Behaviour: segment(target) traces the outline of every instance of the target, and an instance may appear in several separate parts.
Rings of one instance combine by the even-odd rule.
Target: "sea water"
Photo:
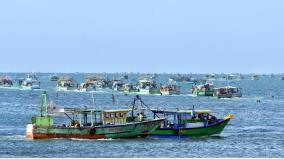
[[[232,81],[213,81],[216,86],[232,85],[241,87],[243,92],[243,98],[223,99],[218,99],[211,97],[197,97],[190,94],[191,84],[181,84],[182,88],[182,94],[173,96],[145,95],[141,96],[144,102],[153,108],[191,108],[194,104],[196,109],[211,109],[216,116],[222,118],[229,114],[234,114],[235,116],[220,135],[210,137],[192,138],[152,138],[93,140],[59,139],[43,140],[28,140],[25,136],[25,132],[26,124],[30,123],[32,116],[40,114],[40,96],[43,91],[26,91],[14,89],[0,89],[0,157],[284,157],[284,82],[276,78],[263,77],[257,81],[250,80],[248,75],[246,80]],[[87,108],[118,108],[124,105],[129,105],[133,99],[134,95],[132,94],[127,95],[109,90],[94,93],[95,104],[94,106],[91,93],[75,92],[61,92],[57,94],[55,91],[56,83],[49,81],[49,74],[39,74],[39,78],[43,90],[47,90],[51,99],[57,105],[69,107]],[[86,74],[67,74],[73,76],[77,82],[83,82]],[[171,75],[158,75],[157,79],[159,83],[164,83]],[[25,74],[17,73],[6,74],[14,78],[25,77]],[[112,94],[115,94],[116,106],[112,106]],[[129,78],[137,79],[138,75],[134,75]],[[113,78],[114,74],[107,74],[109,78]],[[260,99],[260,103],[255,102]]]

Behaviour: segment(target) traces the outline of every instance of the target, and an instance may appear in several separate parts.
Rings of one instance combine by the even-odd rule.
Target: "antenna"
[[[94,108],[97,107],[95,105],[94,92],[92,92],[92,100]]]

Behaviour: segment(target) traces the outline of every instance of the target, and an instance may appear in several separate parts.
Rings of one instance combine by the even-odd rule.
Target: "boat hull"
[[[204,91],[196,90],[192,93],[198,96],[213,96],[214,92],[215,91]]]
[[[161,94],[164,95],[180,95],[180,91],[161,91]]]
[[[242,94],[225,94],[215,95],[215,94],[212,96],[219,98],[231,98],[238,97],[242,97]]]
[[[28,124],[27,127],[27,138],[32,139],[43,139],[62,138],[66,138],[89,139],[105,139],[112,138],[110,139],[121,138],[126,138],[141,137],[145,137],[147,136],[157,128],[165,119],[164,118],[162,119],[158,119],[147,121],[137,122],[118,125],[107,125],[91,127],[66,127],[52,126],[48,127],[40,126],[36,126],[32,124]]]
[[[77,89],[73,87],[57,87],[57,89],[55,90],[60,91],[73,91]]]
[[[208,136],[219,134],[221,133],[230,120],[231,119],[225,119],[227,120],[222,120],[215,124],[203,127],[191,128],[179,128],[181,129],[175,128],[177,129],[171,128],[158,128],[154,131],[152,132],[150,136],[155,137],[169,137],[178,136],[189,137]]]
[[[138,93],[141,94],[161,94],[160,89],[139,89]]]
[[[39,85],[27,86],[23,86],[22,84],[21,89],[26,90],[35,90],[40,89],[40,86]]]

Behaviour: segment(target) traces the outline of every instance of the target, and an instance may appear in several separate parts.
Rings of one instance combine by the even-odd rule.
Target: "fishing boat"
[[[113,80],[113,82],[112,89],[116,91],[124,91],[124,85],[125,83],[123,81],[119,80]]]
[[[255,74],[256,75],[252,75],[251,79],[254,80],[259,80],[259,76]]]
[[[124,92],[129,93],[137,93],[139,89],[138,86],[131,84],[124,84],[123,86]]]
[[[180,87],[181,86],[177,85],[176,81],[172,80],[174,79],[169,79],[168,83],[165,83],[167,84],[161,86],[160,91],[162,94],[163,95],[179,95],[180,93]]]
[[[58,81],[57,82],[57,91],[72,91],[77,90],[77,87],[75,82],[73,78],[69,77],[60,77]]]
[[[210,83],[205,83],[207,84],[193,86],[192,88],[192,92],[194,95],[201,96],[213,96],[214,90],[214,85]]]
[[[229,98],[238,97],[242,97],[242,93],[240,88],[235,87],[231,86],[228,86],[224,87],[214,88],[214,91],[213,96],[219,98]]]
[[[34,74],[28,74],[27,77],[28,78],[26,78],[22,81],[21,82],[21,86],[20,84],[21,89],[26,90],[33,90],[40,89],[40,81],[39,81],[37,76]]]
[[[2,76],[4,77],[0,77],[0,87],[4,88],[8,88],[13,87],[13,83],[12,79],[8,76]]]
[[[50,75],[49,80],[52,81],[58,81],[59,80],[59,76],[55,75]]]
[[[205,77],[206,80],[217,80],[217,76],[214,74],[206,74]]]
[[[156,130],[152,132],[150,136],[155,137],[166,137],[164,138],[172,137],[193,137],[208,136],[220,134],[229,122],[229,121],[235,116],[231,114],[221,119],[216,118],[215,116],[211,114],[211,110],[197,110],[193,109],[181,110],[165,110],[151,109],[154,114],[154,118],[160,116],[167,117],[167,121],[166,119]]]
[[[64,138],[91,139],[109,139],[124,138],[145,137],[155,130],[166,118],[153,119],[149,119],[142,117],[136,118],[134,115],[134,109],[101,110],[93,109],[60,108],[58,108],[52,104],[48,102],[47,96],[47,92],[43,92],[41,100],[41,112],[39,116],[35,116],[31,118],[31,123],[26,126],[26,135],[28,139],[41,139]],[[69,119],[66,121],[60,118],[60,113]],[[62,122],[59,124],[55,124],[56,117],[58,117],[57,121]]]
[[[82,82],[79,89],[81,91],[89,92],[90,91],[96,91],[98,89],[102,89],[106,88],[106,86],[105,79],[101,77],[97,76],[88,76],[83,84]]]
[[[143,77],[139,80],[138,84],[139,86],[139,88],[138,93],[141,94],[161,94],[159,85],[156,82],[156,81],[151,78]]]
[[[179,74],[176,75],[171,77],[171,79],[172,79],[177,82],[180,83],[187,83],[192,84],[197,82],[198,81],[190,76],[187,76]]]

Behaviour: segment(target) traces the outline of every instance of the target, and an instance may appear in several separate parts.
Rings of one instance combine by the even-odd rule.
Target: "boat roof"
[[[86,112],[84,113],[93,112],[101,112],[112,113],[127,112],[131,111],[131,109],[117,109],[103,110],[93,109],[77,108],[58,108],[51,111],[54,113],[82,113]]]
[[[227,89],[231,88],[236,89],[238,87],[230,86],[226,86],[224,87],[213,88],[216,90],[219,89]]]
[[[151,109],[152,112],[157,113],[163,114],[164,113],[184,113],[191,114],[193,110],[193,109],[176,110],[163,110],[155,109]],[[197,113],[209,113],[212,111],[210,110],[205,109],[203,110],[198,110],[194,109],[194,112]]]

